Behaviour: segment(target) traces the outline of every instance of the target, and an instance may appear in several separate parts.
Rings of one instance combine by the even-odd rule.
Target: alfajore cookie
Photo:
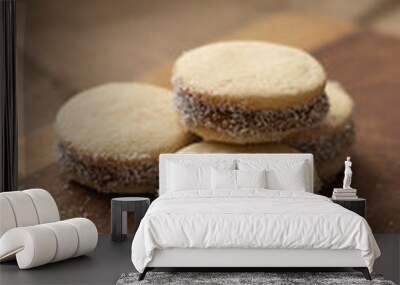
[[[343,162],[349,154],[349,151],[355,140],[355,134],[353,118],[353,100],[338,82],[328,81],[326,88],[326,93],[328,97],[330,105],[329,113],[322,123],[317,127],[305,130],[292,135],[285,139],[286,143],[304,152],[308,152],[313,153],[315,159],[318,172],[322,180],[329,181],[333,179],[343,167]]]
[[[299,151],[287,145],[281,144],[260,144],[240,145],[228,144],[216,142],[197,142],[184,147],[176,152],[186,154],[195,153],[255,153],[298,153]]]
[[[191,142],[191,136],[182,128],[172,107],[172,93],[165,89],[149,85],[134,83],[111,83],[87,90],[73,97],[62,107],[57,115],[55,129],[57,145],[56,145],[58,160],[64,173],[71,179],[81,184],[92,187],[102,192],[131,193],[144,193],[155,192],[158,184],[158,158],[160,153],[169,152],[174,152]]]
[[[179,150],[177,153],[187,154],[206,153],[299,153],[299,151],[294,148],[284,144],[270,143],[260,144],[238,145],[228,144],[216,142],[198,142],[189,145]],[[321,188],[321,182],[316,172],[314,170],[314,192],[319,192]]]
[[[280,140],[289,134],[301,129],[313,127],[320,123],[326,116],[329,107],[327,98],[324,92],[326,77],[323,67],[310,55],[301,50],[286,46],[264,42],[250,41],[233,41],[216,43],[200,47],[185,53],[176,61],[173,71],[172,82],[175,94],[175,105],[186,128],[208,141],[218,141],[238,144],[255,143],[260,143]]]

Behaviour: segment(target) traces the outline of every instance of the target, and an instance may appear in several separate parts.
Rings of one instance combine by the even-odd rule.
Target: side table
[[[126,239],[128,233],[127,230],[127,218],[128,212],[134,212],[135,223],[136,229],[139,225],[141,220],[144,216],[150,204],[150,199],[141,197],[121,197],[119,198],[113,198],[111,201],[111,229],[112,233],[111,235],[113,241],[122,241]]]
[[[358,198],[354,199],[332,199],[333,202],[340,205],[345,208],[356,213],[365,218],[366,218],[366,199],[362,198]]]

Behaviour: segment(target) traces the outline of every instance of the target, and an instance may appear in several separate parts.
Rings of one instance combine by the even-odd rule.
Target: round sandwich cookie
[[[326,88],[326,92],[330,104],[330,108],[328,114],[322,123],[317,127],[304,130],[289,136],[285,140],[286,143],[298,149],[303,152],[308,152],[313,153],[320,178],[327,182],[331,181],[340,172],[343,167],[343,162],[349,154],[349,151],[355,140],[355,133],[353,119],[353,109],[354,103],[350,96],[338,82],[328,81]]]
[[[242,145],[228,144],[216,142],[196,142],[180,149],[177,153],[189,154],[204,153],[298,153],[299,151],[287,145],[281,144],[268,144],[270,143],[262,144],[254,144]]]
[[[185,53],[176,61],[173,71],[172,82],[175,94],[175,106],[186,128],[208,141],[218,141],[238,144],[259,143],[278,141],[289,134],[302,129],[317,126],[325,117],[329,108],[328,99],[324,92],[326,77],[323,67],[312,56],[301,50],[286,46],[264,42],[250,41],[233,41],[216,43],[200,47]]]
[[[127,193],[155,193],[158,183],[158,158],[160,153],[174,152],[191,142],[191,137],[182,127],[172,106],[172,93],[165,89],[149,85],[134,83],[111,83],[87,90],[71,98],[60,110],[57,115],[55,128],[57,157],[63,171],[69,179],[104,192]]]
[[[179,150],[177,153],[188,154],[215,153],[280,153],[300,153],[297,149],[284,144],[273,143],[257,144],[240,145],[234,144],[228,144],[216,142],[198,142],[189,145]],[[314,192],[319,192],[322,185],[316,171],[314,171]]]

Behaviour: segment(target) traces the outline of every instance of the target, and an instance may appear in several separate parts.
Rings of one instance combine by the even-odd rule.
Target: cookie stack
[[[354,139],[352,116],[353,102],[338,83],[328,83],[324,69],[318,61],[305,52],[291,47],[263,42],[247,41],[236,41],[211,44],[184,53],[175,63],[172,80],[175,95],[174,102],[182,122],[187,130],[199,136],[205,141],[213,141],[225,144],[246,145],[245,152],[252,152],[251,147],[261,153],[264,146],[256,144],[273,143],[285,143],[302,152],[312,152],[315,156],[318,172],[323,180],[328,180],[335,176],[340,169],[342,161]],[[222,152],[229,152],[232,146],[218,147]],[[195,154],[199,147],[189,147]],[[270,152],[267,147],[264,152]]]
[[[194,153],[276,153],[305,152],[314,154],[319,177],[326,182],[335,177],[342,167],[342,162],[354,140],[354,128],[352,119],[353,103],[350,97],[338,83],[328,82],[323,68],[319,62],[306,52],[290,47],[265,42],[247,41],[212,43],[187,52],[177,59],[174,67],[172,81],[174,92],[159,87],[138,83],[115,83],[103,85],[81,92],[69,100],[60,110],[57,116],[55,129],[57,156],[62,171],[68,179],[105,193],[155,193],[158,185],[158,154],[169,152]],[[193,133],[204,141],[193,144]]]

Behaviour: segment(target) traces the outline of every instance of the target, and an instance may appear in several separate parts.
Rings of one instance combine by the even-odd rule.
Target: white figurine
[[[343,185],[343,189],[352,189],[351,185],[352,175],[352,169],[351,171],[352,162],[350,161],[350,157],[347,157],[347,160],[344,162],[345,166],[344,176]]]

